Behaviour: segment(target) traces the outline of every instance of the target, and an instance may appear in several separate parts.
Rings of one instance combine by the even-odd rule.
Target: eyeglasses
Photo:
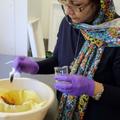
[[[80,6],[82,5],[74,5],[72,1],[70,0],[58,0],[58,2],[64,6],[64,7],[69,6],[75,11],[77,12],[81,12],[85,9],[84,8]]]

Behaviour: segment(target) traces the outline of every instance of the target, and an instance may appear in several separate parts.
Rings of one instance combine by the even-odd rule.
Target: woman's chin
[[[76,19],[72,19],[72,22],[76,24],[79,23],[83,22],[83,21]]]

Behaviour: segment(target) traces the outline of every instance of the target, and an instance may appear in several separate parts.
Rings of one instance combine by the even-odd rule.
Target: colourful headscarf
[[[70,74],[80,74],[86,76],[90,78],[93,78],[96,71],[99,63],[101,59],[105,47],[116,47],[120,46],[120,18],[118,18],[116,19],[115,7],[114,9],[113,1],[111,0],[100,0],[101,8],[99,12],[98,17],[93,21],[92,25],[84,24],[85,23],[75,24],[74,27],[80,30],[86,40],[82,48],[79,53],[78,57],[73,61]],[[83,95],[79,97],[68,95],[64,93],[63,92],[60,103],[58,111],[58,115],[57,120],[83,120],[83,118],[85,111],[87,107],[88,99],[89,101],[89,96],[85,95]]]

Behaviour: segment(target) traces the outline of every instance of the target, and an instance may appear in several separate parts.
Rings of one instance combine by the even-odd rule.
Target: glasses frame
[[[58,1],[62,6],[63,4],[63,7],[69,6],[70,7],[75,11],[77,12],[81,12],[85,9],[83,7],[75,5],[74,6],[70,0],[58,0]]]

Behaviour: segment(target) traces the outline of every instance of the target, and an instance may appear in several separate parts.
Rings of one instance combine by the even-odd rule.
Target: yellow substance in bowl
[[[47,101],[44,100],[40,98],[40,96],[35,92],[31,90],[14,90],[0,89],[0,112],[21,112],[26,111],[39,107],[43,107],[46,103]]]

